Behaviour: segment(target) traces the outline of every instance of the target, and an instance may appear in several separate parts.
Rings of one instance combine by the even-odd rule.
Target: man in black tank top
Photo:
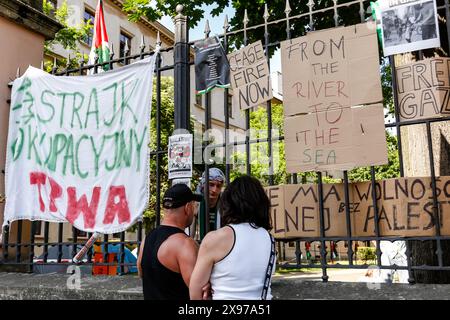
[[[198,194],[194,194],[185,184],[176,184],[167,190],[163,198],[164,218],[160,226],[147,235],[141,248],[137,264],[139,273],[143,280],[143,287],[144,299],[149,300],[189,300],[189,281],[196,262],[198,247],[197,243],[190,237],[185,234],[184,230],[191,224],[198,209],[198,202],[202,200],[202,196]]]

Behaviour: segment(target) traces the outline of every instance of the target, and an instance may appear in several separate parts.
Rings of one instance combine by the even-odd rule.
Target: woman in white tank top
[[[227,187],[222,196],[220,205],[221,219],[223,227],[215,231],[209,232],[203,240],[200,247],[196,264],[190,280],[190,299],[203,299],[202,289],[210,282],[213,300],[255,300],[262,299],[265,280],[272,249],[271,235],[269,233],[271,226],[269,210],[270,202],[260,182],[256,179],[249,176],[243,176],[236,179]],[[272,299],[269,281],[266,299]]]

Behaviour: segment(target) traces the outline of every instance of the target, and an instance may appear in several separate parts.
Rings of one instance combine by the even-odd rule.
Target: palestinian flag
[[[95,60],[95,54],[96,52],[99,58],[97,63],[101,63],[109,61],[110,53],[108,42],[108,37],[105,23],[104,18],[103,5],[103,1],[99,0],[96,10],[95,14],[94,27],[94,32],[91,51],[89,57],[89,64],[94,64]],[[102,67],[104,68],[99,68],[99,70],[102,69],[105,71],[109,69],[108,64]]]

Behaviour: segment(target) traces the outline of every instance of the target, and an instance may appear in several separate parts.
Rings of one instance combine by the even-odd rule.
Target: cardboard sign
[[[433,200],[431,178],[405,178],[384,180],[376,183],[376,193],[379,221],[379,226],[380,234],[384,236],[431,236],[436,235],[436,223],[433,212]],[[374,205],[372,199],[372,190],[371,183],[367,182],[365,183],[358,183],[353,185],[353,205],[359,204],[358,209],[353,211],[354,221],[354,231],[357,236],[375,236],[375,226]],[[438,177],[436,183],[437,189],[438,207],[440,212],[441,230],[441,235],[450,235],[450,177]]]
[[[304,171],[347,170],[360,166],[387,164],[387,150],[384,126],[384,117],[382,105],[373,105],[365,107],[333,109],[285,118],[285,147],[287,172],[293,173]]]
[[[273,98],[273,94],[271,86],[270,74],[268,65],[261,42],[261,41],[256,42],[228,55],[228,59],[230,66],[230,74],[231,86],[233,89],[233,103],[239,106],[242,111],[251,107],[257,106]]]
[[[433,58],[423,60],[402,66],[396,68],[397,86],[397,91],[399,104],[400,120],[408,120],[428,118],[447,116],[450,115],[450,80],[449,76],[450,58]]]
[[[266,193],[270,200],[271,204],[270,210],[270,214],[272,222],[272,227],[273,227],[271,232],[275,238],[285,238],[285,230],[284,207],[285,204],[284,199],[284,185],[278,185],[276,186],[271,186],[265,188]]]
[[[283,81],[283,100],[285,116],[292,116],[297,114],[344,108],[357,105],[374,103],[382,101],[382,96],[379,66],[379,59],[375,25],[371,23],[364,23],[348,27],[342,27],[312,32],[305,36],[290,40],[282,41],[281,46]]]
[[[433,200],[430,176],[425,178],[403,178],[383,180],[376,182],[375,192],[378,211],[380,236],[408,237],[417,236],[431,236],[436,235],[436,223],[433,212]],[[298,184],[296,185],[282,185],[265,188],[272,203],[271,214],[273,227],[272,232],[276,238],[295,238],[320,237],[320,216],[318,186],[313,184]],[[353,236],[375,236],[375,225],[374,202],[372,198],[372,182],[349,184],[349,197],[350,225]],[[332,237],[342,237],[347,236],[347,224],[345,200],[345,190],[343,184],[323,184],[323,198],[324,202],[323,219],[325,236]],[[450,177],[437,177],[436,183],[442,235],[450,235]]]
[[[273,227],[272,234],[277,238],[308,237],[320,237],[320,225],[319,196],[317,184],[296,184],[294,185],[282,185],[267,187],[266,191],[271,201],[271,214]],[[346,234],[346,219],[341,202],[344,201],[344,188],[342,184],[323,184],[324,214],[323,218],[325,230],[327,236],[338,236]]]

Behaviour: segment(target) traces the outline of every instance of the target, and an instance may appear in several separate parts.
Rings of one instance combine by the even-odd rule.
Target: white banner
[[[152,95],[152,82],[156,53],[152,57],[112,71],[95,75],[57,77],[30,66],[23,76],[15,80],[13,84],[6,165],[6,201],[4,225],[20,219],[39,220],[54,222],[70,222],[79,230],[109,234],[124,231],[140,218],[147,205],[149,197],[149,132]]]

